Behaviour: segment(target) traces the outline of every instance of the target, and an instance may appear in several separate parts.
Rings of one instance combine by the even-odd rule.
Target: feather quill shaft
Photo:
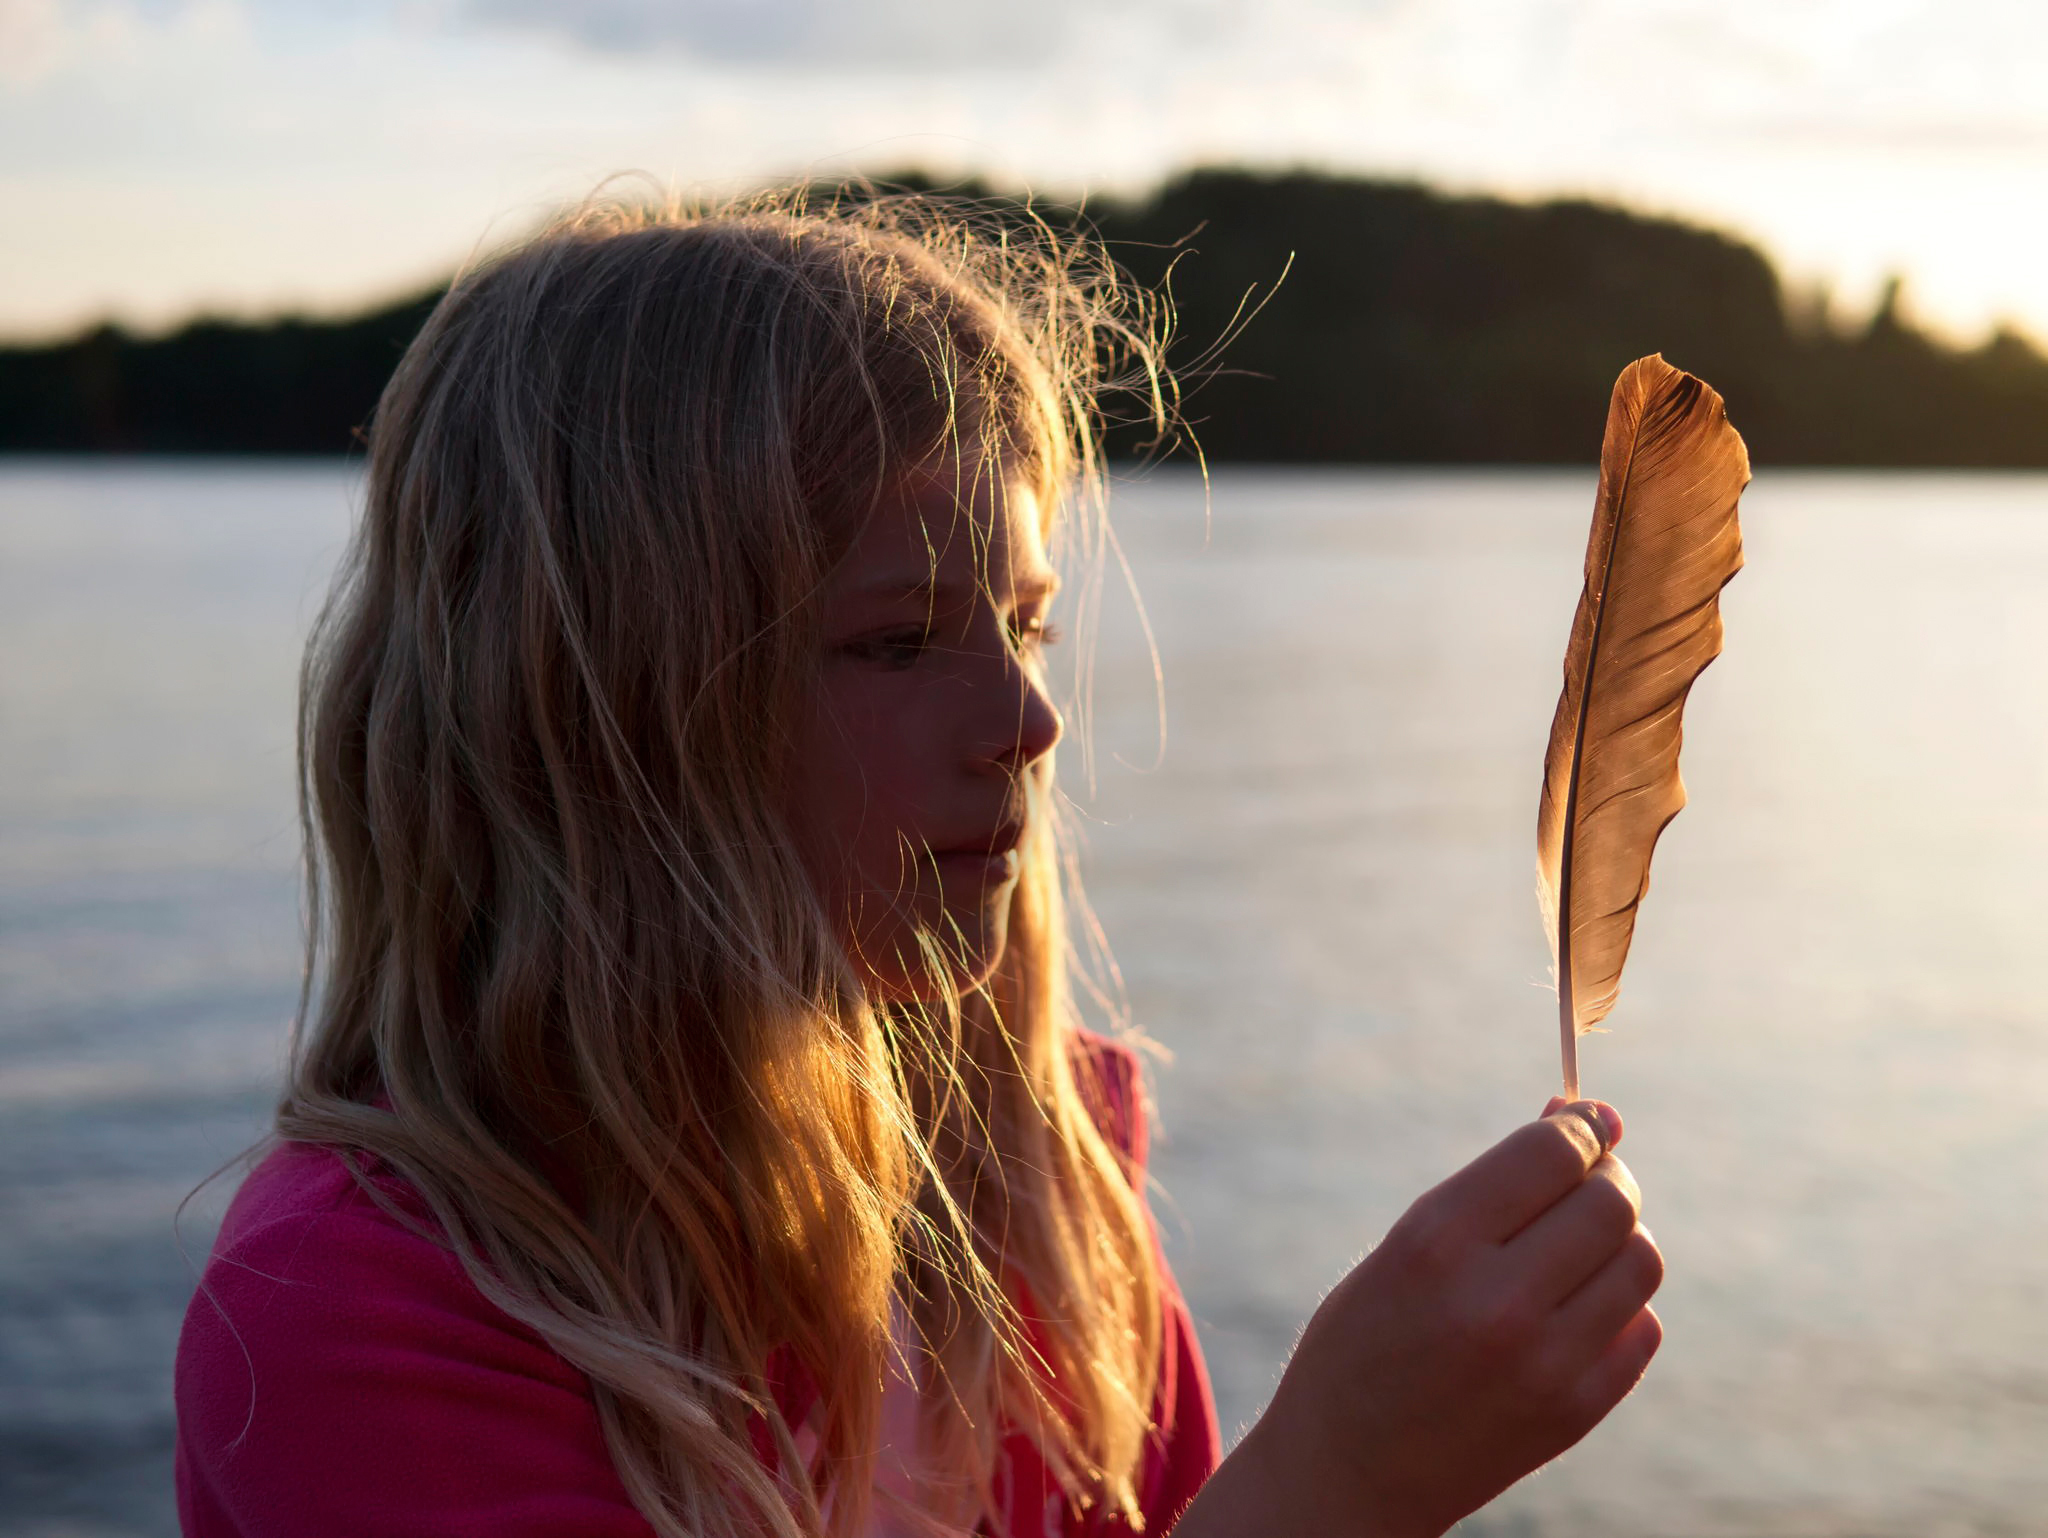
[[[1691,684],[1721,650],[1718,592],[1743,564],[1736,503],[1750,476],[1746,451],[1712,388],[1654,355],[1629,364],[1615,384],[1602,446],[1600,482],[1586,557],[1585,578],[1564,663],[1564,682],[1550,734],[1538,824],[1539,890],[1556,966],[1566,1098],[1578,1099],[1577,1037],[1598,1025],[1613,1007],[1658,836],[1686,802],[1679,770],[1682,710]]]

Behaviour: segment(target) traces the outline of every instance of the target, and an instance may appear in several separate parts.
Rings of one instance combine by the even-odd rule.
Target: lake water
[[[1667,833],[1612,1032],[1585,1044],[1587,1089],[1622,1105],[1651,1223],[1669,1259],[1665,1349],[1642,1389],[1582,1446],[1467,1524],[1481,1538],[1860,1538],[2048,1534],[2048,478],[1764,473],[1744,502],[1750,565],[1727,594],[1728,652],[1694,692],[1685,765],[1694,803]],[[1307,1310],[1415,1194],[1538,1108],[1554,1083],[1554,1026],[1531,884],[1534,794],[1591,499],[1589,473],[1225,472],[1212,485],[1169,474],[1118,490],[1119,520],[1167,681],[1163,752],[1149,660],[1128,602],[1108,593],[1094,694],[1094,775],[1069,751],[1062,772],[1090,818],[1090,891],[1115,943],[1133,1015],[1175,1058],[1158,1071],[1160,1216],[1206,1341],[1228,1424],[1255,1416]],[[260,1132],[298,979],[290,727],[299,638],[346,529],[356,483],[332,466],[12,463],[0,481],[0,1530],[43,1538],[171,1533],[169,1364],[192,1273],[170,1227],[180,1197]],[[216,1187],[184,1224],[195,1262],[221,1203]]]

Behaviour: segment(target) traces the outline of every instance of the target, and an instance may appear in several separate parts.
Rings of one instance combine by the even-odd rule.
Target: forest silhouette
[[[1142,199],[1036,210],[1052,224],[1087,223],[1137,282],[1169,286],[1176,321],[1173,360],[1186,368],[1185,414],[1205,455],[1214,462],[1584,463],[1596,457],[1609,389],[1629,360],[1656,351],[1715,385],[1760,465],[2048,467],[2048,357],[2009,327],[1971,348],[1942,342],[1903,316],[1896,282],[1868,318],[1844,325],[1817,302],[1797,303],[1760,250],[1726,234],[1587,201],[1521,202],[1449,195],[1418,185],[1317,174],[1211,169],[1185,174]],[[107,325],[53,346],[0,348],[0,451],[336,454],[359,450],[379,390],[438,295],[429,293],[346,320],[198,321],[164,337],[139,337]],[[1127,454],[1145,446],[1126,431],[1112,441]]]

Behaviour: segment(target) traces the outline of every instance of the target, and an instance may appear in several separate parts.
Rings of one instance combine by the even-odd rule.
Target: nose
[[[1063,720],[1035,668],[1014,654],[1004,659],[1004,687],[991,691],[992,709],[977,757],[990,766],[1013,774],[1028,768],[1051,753],[1063,734]]]

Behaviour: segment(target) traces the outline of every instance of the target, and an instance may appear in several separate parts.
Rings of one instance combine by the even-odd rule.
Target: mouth
[[[949,884],[977,885],[985,889],[1006,884],[1016,879],[1021,864],[1020,848],[1025,831],[1023,823],[1005,823],[985,838],[977,838],[931,851],[931,858],[943,881]]]

